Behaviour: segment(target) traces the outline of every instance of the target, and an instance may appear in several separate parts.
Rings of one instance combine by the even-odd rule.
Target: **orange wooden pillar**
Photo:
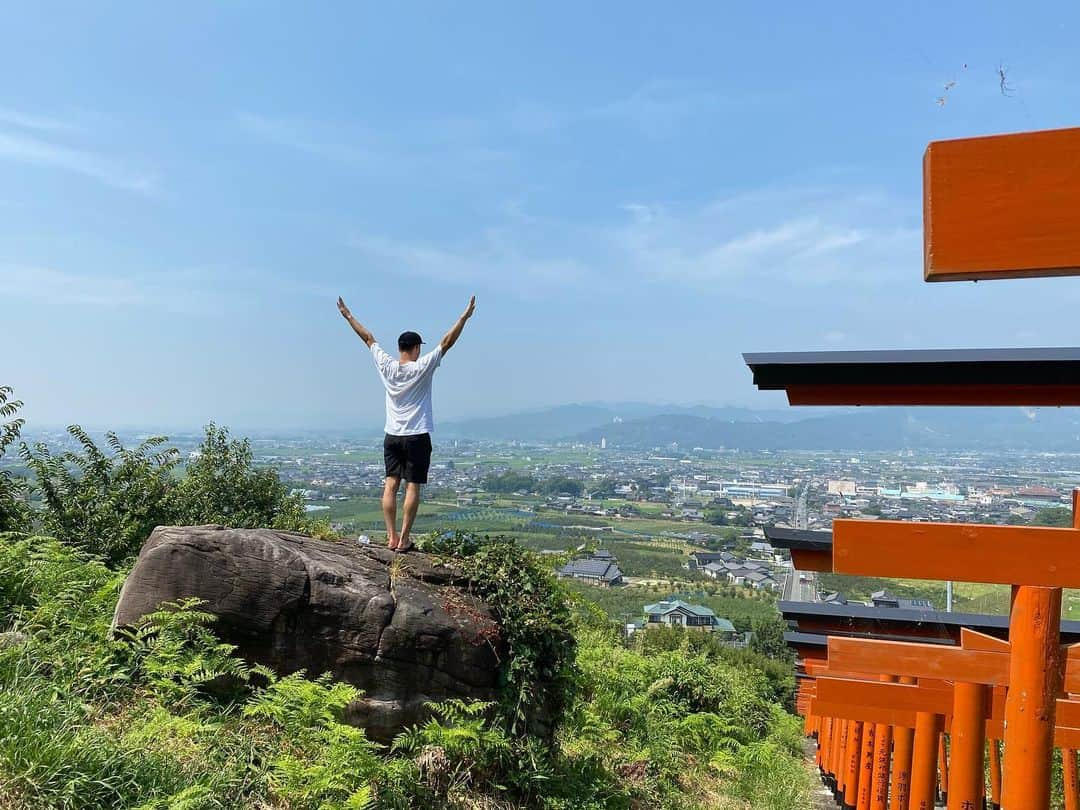
[[[835,779],[834,794],[837,801],[842,803],[844,785],[846,769],[846,751],[849,732],[851,723],[847,720],[841,719],[839,723],[839,729],[837,739],[837,748],[834,755],[833,770]]]
[[[910,810],[934,810],[936,797],[938,744],[943,721],[942,716],[929,712],[917,712],[914,733],[909,805]]]
[[[943,803],[947,803],[948,775],[948,760],[946,738],[944,731],[939,734],[938,747],[938,763],[937,786],[937,794]]]
[[[829,779],[829,786],[835,793],[836,781],[836,769],[835,765],[836,755],[836,751],[839,745],[840,727],[840,720],[837,718],[830,718],[830,736],[828,754],[825,764],[825,768]]]
[[[893,726],[886,724],[877,724],[875,730],[873,759],[872,796],[870,810],[888,810],[890,762],[893,739]]]
[[[887,806],[889,790],[889,773],[893,734],[893,728],[890,724],[880,723],[875,726],[873,762],[873,773],[871,783],[871,797],[870,810],[888,810]],[[884,682],[896,682],[896,677],[889,675],[881,675],[880,680]]]
[[[1062,748],[1065,810],[1080,810],[1080,780],[1078,780],[1076,749]],[[1080,528],[1080,490],[1074,490],[1072,494],[1073,528]]]
[[[857,806],[858,781],[860,773],[860,757],[864,724],[859,721],[850,721],[848,739],[845,755],[843,797],[842,804],[846,810],[853,809]]]
[[[953,713],[950,736],[951,750],[948,775],[946,779],[948,810],[970,810],[981,805],[984,788],[984,759],[989,688],[980,684],[956,683],[954,687]]]
[[[1045,810],[1049,808],[1056,701],[1061,689],[1061,660],[1059,634],[1062,588],[1017,585],[1014,590],[1010,617],[1010,643],[1011,647],[1009,689],[1006,697],[1004,734],[1005,758],[1002,805],[1007,810]]]
[[[876,723],[866,722],[863,726],[863,735],[859,762],[860,774],[859,772],[856,806],[857,810],[869,810],[872,798],[872,789],[876,727]]]
[[[889,810],[908,810],[910,797],[911,773],[914,736],[914,730],[909,728],[897,726],[894,730],[894,745],[890,792]],[[903,676],[899,679],[901,684],[913,684],[917,681],[914,677]]]

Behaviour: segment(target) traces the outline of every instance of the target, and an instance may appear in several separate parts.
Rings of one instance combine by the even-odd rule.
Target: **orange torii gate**
[[[836,520],[830,553],[803,551],[792,556],[811,559],[810,569],[873,576],[987,582],[1013,585],[1003,728],[1005,760],[1002,806],[1007,810],[1045,810],[1049,805],[1051,762],[1064,669],[1059,636],[1062,587],[1080,587],[1080,513],[1074,493],[1074,527],[1064,529]],[[1080,274],[1080,128],[931,143],[924,158],[924,275],[927,280],[981,279]],[[760,389],[785,390],[791,405],[1080,405],[1080,348],[982,351],[834,352],[743,355]],[[973,707],[982,694],[975,683],[971,690],[955,687]]]

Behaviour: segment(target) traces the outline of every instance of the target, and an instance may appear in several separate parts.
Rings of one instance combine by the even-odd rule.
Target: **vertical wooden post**
[[[833,759],[838,729],[838,721],[834,718],[829,717],[826,723],[826,732],[827,746],[823,754],[823,770],[825,774],[827,783],[830,789],[834,789],[835,783],[835,771],[833,767]]]
[[[846,750],[851,722],[847,720],[841,720],[836,754],[834,758],[834,772],[836,784],[834,788],[834,792],[837,802],[842,803],[843,794],[846,771]]]
[[[1033,586],[1013,587],[1009,638],[1011,646],[1009,681],[1005,710],[1005,765],[1002,804],[1005,809],[1044,810],[1049,807],[1054,733],[1056,714],[1056,700],[1061,690],[1062,675],[1060,641],[1061,589]],[[1080,528],[1079,490],[1073,490],[1073,528]]]
[[[889,781],[890,771],[890,760],[893,738],[893,727],[887,724],[877,724],[875,731],[874,748],[874,769],[872,783],[872,801],[870,806],[871,810],[888,810]]]
[[[942,716],[929,712],[917,712],[916,717],[916,725],[914,735],[909,806],[910,810],[934,810],[936,797],[938,747],[942,724]]]
[[[990,760],[990,781],[991,785],[990,796],[990,806],[991,810],[1000,810],[1001,806],[1001,794],[1002,772],[1000,742],[996,739],[989,740]]]
[[[889,770],[892,741],[892,727],[887,724],[876,724],[874,736],[873,767],[871,782],[871,801],[868,810],[888,810],[887,805],[889,789]],[[897,682],[897,677],[889,675],[880,675],[879,680],[883,682]]]
[[[953,716],[950,735],[951,749],[947,787],[948,810],[970,810],[981,805],[983,791],[986,718],[988,687],[983,685],[957,682],[953,691]]]
[[[863,736],[860,757],[860,771],[856,806],[857,810],[869,810],[872,799],[872,785],[873,779],[876,724],[867,722],[863,727]]]
[[[1061,688],[1060,619],[1062,592],[1060,588],[1014,586],[1010,620],[1010,641],[1011,647],[1009,681],[1005,710],[1005,764],[1002,805],[1007,810],[1045,810],[1049,807],[1056,701]]]
[[[945,731],[944,730],[939,734],[938,751],[938,763],[937,790],[942,802],[947,803],[948,799],[947,795],[948,787],[948,760]]]
[[[889,810],[908,810],[909,806],[914,733],[913,729],[897,726],[894,731],[894,746]],[[900,678],[900,682],[906,684],[916,683],[914,678],[905,676]]]
[[[863,729],[863,723],[858,721],[851,721],[849,725],[848,743],[845,755],[846,759],[843,806],[847,810],[854,810],[857,804],[858,792],[858,782],[860,774],[860,757],[862,745]]]
[[[1078,778],[1076,749],[1062,749],[1065,810],[1080,810],[1080,782]],[[1073,520],[1073,528],[1080,528],[1080,490],[1074,490],[1072,494]]]

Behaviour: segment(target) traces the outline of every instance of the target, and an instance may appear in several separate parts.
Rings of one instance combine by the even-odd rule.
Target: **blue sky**
[[[338,293],[385,344],[408,327],[435,341],[475,292],[478,312],[436,379],[436,414],[443,419],[594,399],[777,406],[752,388],[741,351],[853,348],[1075,345],[1080,279],[925,285],[921,280],[921,154],[930,139],[1080,124],[1080,7],[1075,3],[751,4],[705,3],[233,4],[22,4],[6,10],[0,59],[0,299],[3,346],[0,384],[14,385],[33,424],[182,427],[214,420],[239,428],[376,426],[381,422],[382,397],[370,358],[335,311]],[[1011,96],[999,92],[998,64],[1005,66]]]

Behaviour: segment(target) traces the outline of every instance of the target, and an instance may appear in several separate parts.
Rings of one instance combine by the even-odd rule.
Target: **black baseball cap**
[[[424,342],[419,334],[413,331],[405,331],[398,337],[398,348],[403,351],[411,349],[416,346],[423,344]]]

